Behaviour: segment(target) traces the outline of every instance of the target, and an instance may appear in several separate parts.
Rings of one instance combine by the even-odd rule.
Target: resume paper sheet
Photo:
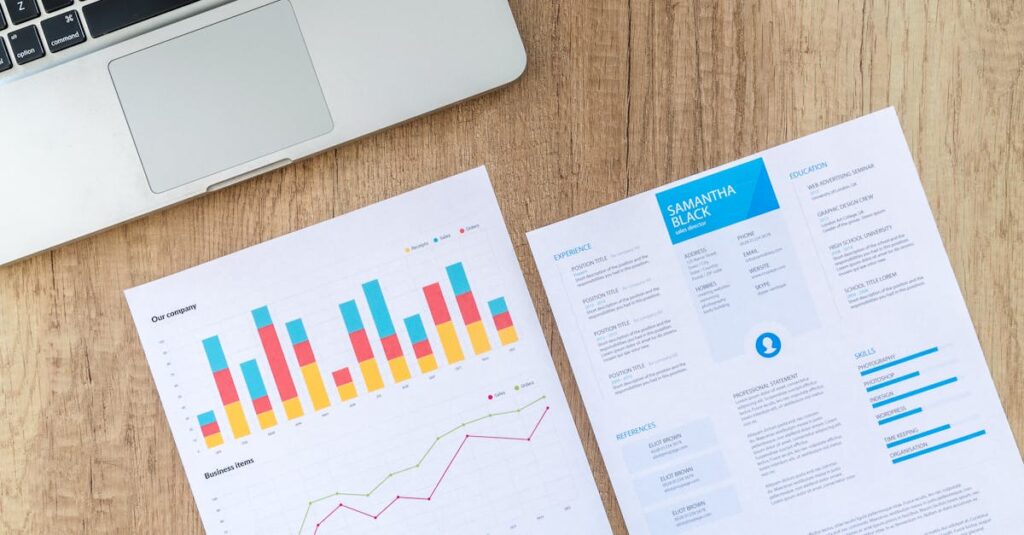
[[[529,241],[630,533],[930,534],[1019,533],[1024,523],[1024,468],[894,111],[888,109],[530,233]]]
[[[208,534],[337,534],[456,533],[461,534],[610,533],[610,527],[485,169],[479,168],[125,292],[188,480]]]

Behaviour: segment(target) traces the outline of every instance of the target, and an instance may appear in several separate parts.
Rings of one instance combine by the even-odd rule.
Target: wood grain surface
[[[582,0],[512,0],[530,60],[524,77],[509,87],[220,192],[0,269],[0,533],[202,533],[202,527],[121,291],[481,164],[487,164],[616,533],[626,532],[524,236],[526,231],[890,105],[895,105],[1018,443],[1024,445],[1024,268],[1024,4],[1007,1],[862,2],[853,0],[761,3]]]

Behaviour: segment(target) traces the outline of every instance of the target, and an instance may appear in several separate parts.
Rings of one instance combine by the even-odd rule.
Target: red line
[[[430,494],[425,497],[406,496],[398,495],[394,498],[378,512],[374,514],[340,503],[328,514],[316,523],[313,535],[316,535],[321,525],[340,509],[346,509],[376,520],[395,503],[401,500],[430,501],[449,471],[465,445],[472,438],[478,439],[495,440],[530,441],[533,437],[550,408],[548,405],[539,417],[530,434],[526,437],[489,436],[485,435],[465,435],[462,441],[450,460],[445,469],[439,477]]]
[[[376,518],[371,514],[367,513],[358,509],[350,507],[346,505],[347,506],[341,506],[345,509],[347,509],[366,516],[372,518]]]
[[[339,509],[343,506],[340,502],[339,505],[336,507],[326,516],[319,522],[317,523],[315,528],[314,531],[314,535],[318,532],[321,523],[325,521]]]
[[[529,437],[507,437],[499,436],[477,435],[467,435],[467,438],[475,438],[486,439],[499,440],[522,441],[529,441]]]

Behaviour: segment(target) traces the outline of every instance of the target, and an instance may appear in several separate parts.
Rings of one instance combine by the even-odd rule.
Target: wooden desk
[[[1024,15],[1013,2],[804,2],[719,7],[717,2],[576,0],[513,0],[531,61],[524,78],[510,87],[249,182],[0,270],[0,533],[199,533],[202,528],[121,291],[483,163],[488,165],[611,518],[619,533],[625,530],[524,237],[526,231],[892,104],[896,106],[1019,445],[1024,445],[1024,208]]]

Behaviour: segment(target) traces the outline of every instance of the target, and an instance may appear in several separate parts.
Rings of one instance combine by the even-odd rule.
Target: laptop
[[[287,165],[297,160],[512,82],[525,70],[525,50],[506,0],[0,0],[0,264],[5,264],[145,214]]]

